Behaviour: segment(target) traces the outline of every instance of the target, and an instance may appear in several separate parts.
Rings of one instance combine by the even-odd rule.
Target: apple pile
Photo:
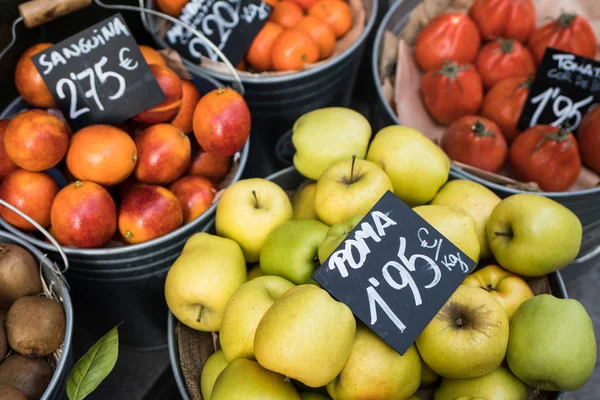
[[[466,180],[449,181],[449,160],[442,150],[421,133],[403,126],[391,126],[379,131],[370,145],[371,128],[367,120],[355,111],[342,108],[326,108],[305,114],[294,124],[295,166],[308,180],[290,196],[276,183],[258,178],[239,181],[225,190],[216,209],[216,235],[201,232],[191,237],[168,273],[165,286],[166,303],[180,322],[197,331],[219,332],[220,350],[207,359],[200,378],[203,400],[258,399],[284,400],[311,399],[357,400],[420,399],[415,394],[419,388],[434,388],[436,400],[476,399],[497,400],[528,400],[528,386],[538,390],[561,391],[578,389],[590,378],[596,361],[596,345],[591,319],[579,302],[543,294],[536,296],[525,279],[543,276],[566,266],[578,255],[582,232],[580,221],[568,208],[536,194],[518,194],[502,200],[482,185]],[[387,190],[394,193],[481,267],[467,277],[403,357],[354,317],[348,306],[335,300],[310,277]]]
[[[508,172],[521,182],[534,182],[545,192],[560,192],[568,190],[578,179],[583,164],[600,173],[599,151],[600,147],[600,110],[590,111],[590,107],[583,108],[578,120],[585,118],[576,139],[565,122],[563,126],[537,125],[521,131],[517,126],[527,99],[536,72],[548,47],[593,59],[597,52],[598,41],[590,23],[584,16],[563,12],[554,19],[536,28],[536,10],[533,0],[475,0],[467,13],[449,12],[437,15],[421,31],[415,41],[414,60],[422,72],[420,89],[424,105],[432,119],[439,124],[447,126],[439,144],[452,160],[492,173]]]
[[[140,50],[166,97],[165,101],[118,125],[91,125],[72,133],[30,57],[52,46],[43,42],[27,50],[18,61],[15,72],[15,84],[24,101],[34,108],[19,113],[10,120],[0,120],[0,198],[24,212],[49,231],[61,245],[83,248],[99,248],[112,241],[118,244],[135,244],[161,237],[196,219],[212,205],[218,188],[230,170],[233,156],[243,147],[250,133],[250,112],[242,96],[229,89],[221,88],[202,95],[192,81],[180,78],[167,64],[160,54],[152,48],[140,45]],[[0,215],[6,222],[25,232],[34,233],[38,229],[10,209],[1,207]],[[61,189],[55,175],[64,176],[68,184]]]

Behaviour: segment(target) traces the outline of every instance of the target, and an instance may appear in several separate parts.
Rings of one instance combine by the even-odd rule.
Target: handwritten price
[[[112,95],[108,96],[109,100],[113,101],[122,97],[126,89],[126,80],[122,75],[114,71],[104,71],[103,67],[107,64],[108,60],[107,56],[102,56],[100,60],[95,63],[93,67],[89,67],[77,73],[71,72],[68,78],[60,78],[56,84],[56,92],[61,99],[67,98],[67,91],[70,98],[70,103],[69,116],[72,121],[83,115],[90,112],[90,107],[82,107],[78,108],[77,99],[77,86],[82,87],[87,84],[88,89],[82,94],[85,98],[93,100],[95,104],[100,111],[104,111],[105,107],[98,95],[98,88],[97,84],[102,85],[112,79],[118,84],[118,88]],[[119,55],[119,66],[125,70],[132,71],[138,67],[138,62],[126,57],[129,48],[125,47],[120,50]]]
[[[561,94],[561,88],[555,87],[551,87],[531,99],[531,103],[538,105],[530,121],[530,126],[534,126],[538,124],[538,120],[552,99],[553,101],[551,107],[553,113],[556,118],[550,125],[555,126],[559,126],[568,121],[571,129],[575,130],[579,127],[583,115],[590,110],[585,108],[594,102],[594,98],[593,94],[577,102],[573,102],[573,100],[566,96]]]

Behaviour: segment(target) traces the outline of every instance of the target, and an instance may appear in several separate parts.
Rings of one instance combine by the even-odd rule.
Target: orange
[[[163,66],[166,66],[166,63],[163,57],[154,49],[148,46],[143,45],[139,45],[139,48],[144,58],[148,65],[155,64]]]
[[[246,62],[243,58],[235,67],[237,70],[241,71],[245,71],[247,66],[246,67]]]
[[[188,2],[188,0],[157,0],[156,3],[160,11],[173,17],[178,17],[181,13],[183,8]]]
[[[336,42],[336,38],[335,33],[331,27],[327,23],[312,15],[307,15],[299,22],[296,28],[309,34],[319,48],[319,59],[324,59],[329,57],[332,55]]]
[[[40,74],[31,59],[32,56],[53,46],[53,43],[40,43],[31,47],[24,52],[19,59],[15,68],[15,73],[14,77],[16,88],[19,93],[27,103],[33,106],[43,108],[48,108],[57,107],[53,97]]]
[[[280,2],[275,6],[271,15],[270,16],[269,21],[273,22],[277,24],[286,29],[290,29],[297,25],[300,21],[304,15],[304,13],[300,6],[292,1],[285,0]]]
[[[290,0],[292,1],[299,5],[302,9],[307,11],[317,0]]]
[[[272,22],[267,22],[260,31],[254,40],[246,56],[248,63],[258,71],[264,71],[272,69],[271,54],[274,42],[277,38],[284,30],[282,27]]]
[[[268,4],[272,7],[275,7],[276,5],[279,1],[280,0],[263,0],[264,2]]]
[[[273,68],[277,71],[303,70],[306,63],[313,63],[317,61],[319,56],[319,49],[316,43],[308,34],[303,31],[297,30],[286,30],[277,39],[273,45],[272,54],[271,53]]]
[[[349,5],[342,0],[320,0],[310,7],[308,14],[319,18],[329,24],[334,31],[337,38],[343,36],[352,27],[352,12]]]
[[[137,161],[137,150],[133,139],[125,132],[115,127],[108,125],[92,125],[78,131],[72,136],[66,158],[67,167],[74,177],[80,180],[91,181],[103,185],[115,185],[123,181],[132,173]]]

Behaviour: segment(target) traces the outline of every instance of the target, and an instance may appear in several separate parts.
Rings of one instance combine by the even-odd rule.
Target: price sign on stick
[[[165,96],[144,59],[121,14],[117,14],[33,56],[32,60],[72,129],[77,130],[87,125],[103,123],[108,124],[119,123],[143,111],[159,104],[165,100]]]
[[[547,125],[560,126],[566,123],[573,132],[577,131],[584,115],[593,107],[600,102],[600,62],[560,51],[552,48],[548,48],[538,69],[518,124],[519,129],[524,130],[535,125]]]
[[[346,304],[357,317],[399,353],[404,354],[465,278],[477,264],[392,193],[388,191],[377,203],[315,273],[312,277],[336,299]]]
[[[195,28],[214,44],[229,60],[235,66],[241,61],[258,33],[265,24],[272,11],[272,7],[260,0],[192,0],[187,3],[179,17],[180,21]],[[198,62],[202,55],[214,61],[220,61],[219,56],[202,40],[180,25],[175,25],[166,33],[166,39],[170,46],[189,59]]]

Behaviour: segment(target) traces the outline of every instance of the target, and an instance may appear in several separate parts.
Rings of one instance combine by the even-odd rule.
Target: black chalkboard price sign
[[[400,354],[404,354],[465,278],[477,264],[472,260],[391,192],[389,190],[377,203],[314,274],[313,278],[336,299],[346,304],[356,316]]]
[[[535,79],[521,115],[518,126],[521,131],[536,125],[569,126],[572,132],[576,133],[583,117],[590,109],[600,102],[600,62],[560,51],[553,48],[548,48],[536,73]]]
[[[185,5],[179,18],[182,22],[193,27],[201,33],[217,47],[229,60],[235,66],[241,61],[258,33],[265,24],[272,11],[272,7],[260,0],[191,0]],[[194,35],[188,30],[179,25],[174,25],[171,29],[167,31],[166,40],[171,47],[190,60],[199,62],[201,55],[215,61],[220,61],[219,57],[205,42]]]
[[[159,104],[165,100],[165,96],[144,59],[124,20],[119,13],[84,30],[38,54],[33,56],[32,60],[72,129],[77,130],[85,126],[102,123],[109,124],[119,123],[143,111]]]

